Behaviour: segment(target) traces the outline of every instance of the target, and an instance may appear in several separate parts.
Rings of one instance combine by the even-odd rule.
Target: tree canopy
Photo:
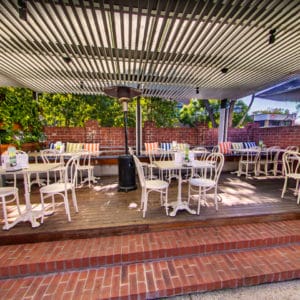
[[[14,88],[0,88],[1,104],[1,108],[0,121],[9,123],[8,118],[14,119],[14,122],[20,123],[26,128],[32,128],[32,123],[41,125],[54,126],[66,126],[70,127],[79,126],[84,126],[85,122],[89,120],[97,120],[102,127],[122,127],[124,123],[124,117],[121,104],[117,100],[104,95],[88,95],[56,94],[42,93],[38,94],[38,98],[34,99],[32,91],[28,89]],[[169,100],[152,97],[139,97],[142,111],[142,122],[149,121],[154,122],[157,127],[194,126],[200,122],[205,122],[211,127],[217,127],[219,122],[220,108],[220,101],[215,99],[191,99],[189,103],[181,107],[178,102]],[[232,121],[233,127],[239,122],[247,110],[247,105],[241,101],[236,101],[231,103],[233,106]],[[137,98],[129,103],[127,116],[128,126],[134,127],[136,118],[135,115]],[[22,107],[22,114],[15,108]],[[248,116],[244,123],[250,121]]]

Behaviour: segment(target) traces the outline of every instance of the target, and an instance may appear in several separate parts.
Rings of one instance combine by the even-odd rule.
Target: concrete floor
[[[292,300],[300,300],[300,279],[298,280],[288,281],[268,284],[264,284],[255,286],[247,287],[243,287],[235,289],[231,289],[221,290],[213,292],[200,293],[184,296],[172,297],[167,299],[178,300],[229,300]]]

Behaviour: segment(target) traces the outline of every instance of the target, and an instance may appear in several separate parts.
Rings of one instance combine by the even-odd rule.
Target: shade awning
[[[46,0],[42,1],[32,0],[23,1],[13,0],[2,0],[0,4],[1,17],[0,36],[0,86],[10,83],[16,86],[28,87],[37,92],[95,94],[103,94],[106,87],[113,86],[126,86],[141,89],[143,95],[184,101],[193,98],[229,98],[234,99],[251,94],[284,80],[289,76],[300,74],[300,24],[299,20],[300,8],[300,0],[253,0],[226,1],[222,0],[208,1],[204,0],[146,1],[140,0],[62,1]]]
[[[273,87],[263,91],[256,94],[256,97],[279,101],[291,101],[300,102],[300,75],[299,78],[297,78],[287,81],[281,83],[276,85]]]

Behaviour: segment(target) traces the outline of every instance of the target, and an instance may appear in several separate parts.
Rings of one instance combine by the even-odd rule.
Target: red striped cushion
[[[231,148],[232,143],[230,142],[223,142],[219,144],[219,149],[220,153],[227,154],[231,154],[232,150],[232,146]]]
[[[158,142],[153,142],[155,143],[145,143],[145,149],[148,153],[148,151],[157,150],[158,148]]]
[[[98,143],[84,143],[84,150],[91,152],[95,152],[99,151],[99,147],[101,145]]]

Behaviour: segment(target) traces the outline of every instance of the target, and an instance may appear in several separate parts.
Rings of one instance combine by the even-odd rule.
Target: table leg
[[[19,221],[28,221],[32,224],[31,225],[33,228],[41,226],[40,225],[40,223],[35,219],[42,217],[43,212],[41,211],[34,211],[32,210],[32,206],[30,200],[30,194],[29,190],[27,173],[25,171],[24,176],[24,189],[25,193],[24,193],[26,205],[26,210],[22,215],[20,218],[21,220]]]
[[[196,211],[191,209],[187,201],[182,201],[182,180],[181,169],[179,169],[178,182],[178,189],[177,202],[170,205],[173,207],[173,211],[168,215],[172,216],[176,216],[176,213],[180,210],[185,210],[189,212],[191,214],[196,214]]]

